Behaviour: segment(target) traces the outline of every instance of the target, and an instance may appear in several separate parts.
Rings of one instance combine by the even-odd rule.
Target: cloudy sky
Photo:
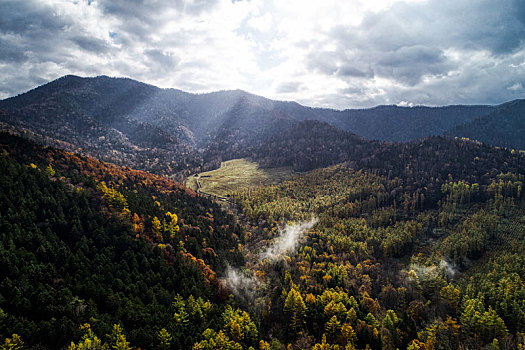
[[[0,99],[14,95],[66,74],[124,76],[162,87],[172,87],[192,92],[202,92],[237,88],[278,100],[294,100],[306,105],[339,108],[367,107],[382,104],[416,104],[434,105],[457,104],[494,104],[525,97],[525,0],[513,0],[226,0],[0,0]]]

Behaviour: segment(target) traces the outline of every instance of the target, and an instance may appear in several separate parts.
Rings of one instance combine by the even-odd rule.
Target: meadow
[[[261,168],[258,164],[247,159],[235,159],[223,162],[220,168],[191,176],[186,180],[185,185],[190,188],[201,193],[221,197],[225,197],[237,191],[241,191],[257,187],[277,184],[292,177],[295,173],[291,167],[265,168]]]

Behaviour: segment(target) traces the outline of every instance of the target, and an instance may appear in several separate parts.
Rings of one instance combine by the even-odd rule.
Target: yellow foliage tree
[[[284,311],[290,318],[290,326],[292,331],[298,331],[304,326],[307,308],[301,295],[296,289],[292,288],[289,292],[286,298],[284,306]]]
[[[175,213],[167,212],[165,216],[165,218],[163,222],[164,231],[172,238],[174,238],[175,234],[180,230],[179,226],[177,225],[178,221],[178,217]]]
[[[152,224],[153,236],[156,241],[162,242],[163,240],[162,231],[161,233],[162,227],[162,225],[159,219],[155,216],[152,220]]]
[[[110,348],[107,344],[103,344],[100,338],[97,337],[92,330],[90,324],[87,323],[80,326],[80,330],[84,332],[84,334],[81,339],[81,340],[77,345],[73,342],[68,346],[68,350],[106,350]]]
[[[0,348],[2,350],[18,350],[23,349],[24,343],[21,338],[18,334],[12,334],[11,338],[6,338],[4,343]]]

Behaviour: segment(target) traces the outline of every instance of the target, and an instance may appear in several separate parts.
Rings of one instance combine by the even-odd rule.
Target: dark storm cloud
[[[171,54],[158,49],[151,49],[146,51],[145,49],[144,54],[150,58],[153,62],[158,64],[168,70],[175,68],[180,61],[178,57]]]
[[[147,65],[149,68],[149,77],[163,77],[174,72],[174,71],[180,62],[180,58],[173,54],[169,52],[165,52],[161,50],[157,49],[144,50],[144,54],[147,59]]]
[[[68,3],[60,4],[35,0],[27,0],[21,1],[5,0],[0,2],[0,63],[3,63],[0,96],[4,97],[24,91],[68,73],[83,74],[99,74],[100,70],[89,56],[101,57],[110,52],[111,48],[109,42],[93,35],[81,10],[78,3]],[[96,27],[97,23],[91,24]]]
[[[27,60],[29,57],[28,53],[48,46],[43,44],[47,43],[50,37],[56,38],[55,33],[60,31],[64,28],[71,24],[71,22],[57,16],[49,6],[42,4],[29,1],[8,1],[0,2],[0,12],[2,15],[0,19],[0,41],[1,47],[0,60],[10,62],[16,62],[20,63]]]
[[[75,18],[59,14],[54,7],[35,1],[8,1],[0,2],[0,11],[3,15],[0,21],[0,41],[2,45],[2,52],[0,58],[4,60],[12,60],[20,62],[33,58],[37,61],[58,60],[62,57],[67,56],[72,47],[77,47],[82,50],[102,54],[109,49],[107,42],[94,37],[87,33],[75,27]]]
[[[380,77],[393,79],[407,85],[414,85],[420,82],[425,75],[444,75],[456,65],[448,61],[442,49],[417,44],[408,38],[402,40],[398,39],[399,43],[395,46],[394,41],[385,40],[380,35],[377,41],[370,40],[368,36],[361,37],[346,28],[344,29],[339,28],[334,31],[340,37],[337,51],[328,53],[320,52],[314,52],[309,57],[308,66],[313,69],[328,75],[335,74],[343,79]]]
[[[8,96],[13,96],[31,89],[36,86],[41,85],[49,81],[50,80],[42,77],[45,73],[45,71],[38,68],[39,67],[34,67],[28,70],[21,70],[19,66],[15,65],[9,65],[2,68],[2,74],[0,74],[0,84],[1,88],[0,92],[4,93]]]
[[[308,68],[326,75],[332,75],[338,70],[337,63],[339,59],[339,54],[336,52],[320,52],[314,48],[310,53],[308,59]]]
[[[99,54],[102,54],[106,52],[110,49],[106,41],[97,38],[82,36],[74,36],[69,40],[83,50],[91,52],[95,52]]]
[[[197,16],[205,12],[213,10],[219,0],[196,0],[192,1],[186,0],[176,0],[172,1],[156,0],[136,0],[132,1],[126,0],[98,0],[96,3],[104,14],[112,16],[120,20],[120,25],[123,35],[120,39],[125,42],[126,40],[133,41],[137,38],[144,39],[148,38],[151,34],[155,33],[159,24],[165,23],[169,19],[165,18],[166,14],[175,11],[180,16]],[[178,17],[175,17],[171,20],[176,21]]]
[[[524,11],[523,0],[503,0],[497,1],[479,0],[475,1],[467,0],[433,0],[417,4],[397,3],[387,10],[368,16],[359,27],[360,40],[366,39],[372,46],[387,50],[395,50],[402,46],[427,45],[442,47],[451,47],[476,50],[485,49],[495,54],[509,53],[521,47],[525,36],[525,23],[522,16]]]
[[[327,75],[335,75],[345,77],[370,77],[372,72],[370,70],[367,64],[361,61],[353,61],[350,59],[346,58],[339,52],[318,52],[315,50],[309,54],[308,61],[308,68],[320,73]]]
[[[459,3],[460,8],[456,7],[455,3],[451,1],[447,1],[441,10],[440,17],[445,18],[446,10],[453,15],[443,24],[442,33],[449,41],[453,42],[459,47],[463,41],[465,48],[486,49],[495,54],[504,54],[512,52],[523,47],[525,35],[524,8],[523,0],[511,0],[489,1],[464,1]],[[464,35],[455,36],[456,32]]]
[[[13,43],[13,41],[6,38],[0,38],[0,47],[2,48],[0,51],[0,62],[4,61],[5,62],[21,62],[25,60],[26,56],[23,50],[23,48]]]
[[[409,85],[414,85],[420,82],[422,77],[429,74],[434,75],[446,74],[452,65],[448,63],[441,50],[418,45],[414,46],[405,46],[398,49],[399,50],[384,53],[378,60],[375,67],[375,71],[377,75],[394,79]]]
[[[25,35],[30,34],[43,36],[47,33],[59,30],[67,26],[72,24],[72,21],[61,17],[56,14],[50,6],[34,1],[29,1],[5,0],[0,3],[0,12],[2,15],[0,19],[0,32],[5,33],[12,33],[20,35]]]
[[[195,16],[212,9],[218,2],[218,0],[195,0],[191,1],[187,0],[174,0],[170,1],[160,0],[135,0],[131,1],[127,0],[97,0],[96,3],[100,5],[106,13],[118,16],[122,18],[131,18],[133,17],[145,22],[151,22],[155,19],[150,15],[155,14],[161,14],[168,9],[174,9],[179,12]]]
[[[366,77],[370,77],[372,74],[371,70],[367,69],[368,70],[361,70],[357,68],[350,63],[338,68],[336,72],[334,73],[338,76],[345,77],[359,77],[361,78]]]

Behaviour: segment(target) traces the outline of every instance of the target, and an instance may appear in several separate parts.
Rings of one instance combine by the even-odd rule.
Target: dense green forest
[[[333,349],[337,348],[412,349],[473,349],[486,347],[493,349],[513,349],[523,346],[525,326],[525,285],[522,277],[525,271],[525,203],[522,189],[524,176],[520,174],[500,173],[484,184],[455,181],[443,182],[439,197],[426,196],[423,189],[409,189],[402,179],[380,176],[373,172],[355,171],[344,165],[314,171],[279,185],[237,194],[236,200],[253,224],[250,234],[256,237],[253,252],[260,251],[276,234],[275,226],[290,220],[308,220],[313,214],[320,218],[313,230],[304,236],[304,243],[296,253],[286,256],[284,262],[272,264],[260,257],[247,255],[255,275],[267,282],[258,295],[269,308],[261,323],[262,332],[273,334],[294,348]]]
[[[39,344],[51,348],[60,348],[81,337],[83,324],[90,324],[90,331],[103,335],[111,333],[114,324],[123,326],[132,345],[148,348],[160,346],[158,333],[163,329],[170,334],[173,348],[189,347],[200,338],[200,328],[181,327],[173,315],[177,310],[176,301],[184,295],[184,302],[202,311],[192,309],[182,322],[216,323],[227,305],[227,294],[218,294],[219,282],[217,276],[228,264],[237,265],[244,261],[238,247],[243,241],[243,232],[231,214],[222,211],[219,206],[171,181],[145,173],[106,164],[93,159],[39,146],[13,136],[1,134],[0,223],[0,272],[0,335],[7,337],[16,332],[27,345]],[[205,311],[206,320],[195,320],[196,312],[202,317]]]
[[[496,146],[520,149],[525,149],[525,139],[523,136],[525,133],[525,101],[512,101],[502,105],[497,109],[486,115],[481,115],[474,120],[457,126],[445,133],[446,135],[466,137],[488,143]]]
[[[8,133],[0,136],[0,335],[5,349],[132,349],[464,349],[516,349],[525,347],[525,197],[523,190],[525,163],[521,153],[484,146],[472,141],[435,138],[404,144],[371,144],[343,133],[328,140],[324,148],[315,143],[334,129],[321,127],[308,136],[300,129],[287,154],[277,152],[286,140],[282,135],[252,156],[269,164],[291,164],[304,171],[323,165],[339,164],[306,172],[281,184],[232,194],[232,204],[218,204],[166,178],[39,145]],[[326,158],[323,154],[342,154],[333,150],[343,149],[356,157]],[[293,245],[285,245],[293,233]],[[230,157],[237,155],[231,146]]]

